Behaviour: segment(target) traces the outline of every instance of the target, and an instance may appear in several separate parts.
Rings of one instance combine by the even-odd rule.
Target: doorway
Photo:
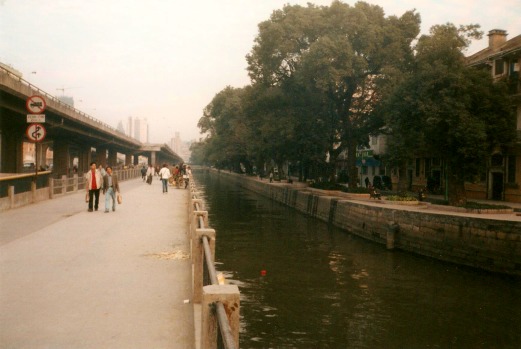
[[[493,172],[492,175],[492,200],[503,200],[503,188],[504,184],[503,173],[499,172]]]

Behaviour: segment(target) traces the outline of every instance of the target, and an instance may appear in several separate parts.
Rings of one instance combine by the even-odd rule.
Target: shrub
[[[508,209],[512,207],[508,206],[502,205],[497,205],[482,203],[467,201],[467,202],[464,206],[465,208],[472,209]]]
[[[386,196],[386,200],[391,201],[417,201],[417,199],[416,198],[411,196],[396,195]]]
[[[373,181],[373,186],[378,189],[381,190],[383,189],[383,182],[381,177],[379,176],[374,176]]]
[[[311,187],[318,189],[327,190],[340,190],[338,191],[345,189],[345,187],[336,183],[330,182],[316,182],[312,184],[311,183]]]
[[[341,170],[338,176],[338,182],[341,183],[348,183],[349,179],[348,175],[346,170]]]
[[[382,183],[383,187],[389,190],[393,189],[392,188],[392,184],[391,179],[389,176],[385,175],[381,177],[382,179]]]

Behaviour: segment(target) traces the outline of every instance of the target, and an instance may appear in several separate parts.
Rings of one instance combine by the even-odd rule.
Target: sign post
[[[46,135],[46,131],[43,125],[38,122],[45,122],[45,114],[42,114],[46,108],[46,104],[45,100],[42,96],[34,95],[26,99],[26,108],[29,113],[31,113],[27,115],[27,122],[30,123],[26,130],[26,134],[29,139],[35,143],[35,176],[34,180],[35,188],[36,190],[36,184],[38,172],[38,143],[44,139]]]

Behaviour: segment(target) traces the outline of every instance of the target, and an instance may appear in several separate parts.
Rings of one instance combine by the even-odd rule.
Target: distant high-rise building
[[[175,132],[175,137],[171,139],[171,145],[170,143],[171,148],[175,153],[179,154],[181,145],[181,141],[180,134],[179,132]]]
[[[180,133],[179,132],[175,132],[175,137],[171,138],[170,145],[171,149],[178,155],[186,162],[189,161],[190,157],[190,148],[191,142],[183,142],[180,137]]]
[[[63,95],[61,96],[57,96],[56,98],[62,102],[71,106],[74,107],[74,98],[71,96],[67,96]]]
[[[143,143],[149,143],[149,131],[147,119],[145,117],[144,119],[138,118],[129,117],[127,124],[127,130],[126,134],[131,137],[136,139]]]
[[[126,134],[125,129],[123,125],[123,122],[121,121],[120,120],[117,127],[117,131],[122,133],[125,134]]]

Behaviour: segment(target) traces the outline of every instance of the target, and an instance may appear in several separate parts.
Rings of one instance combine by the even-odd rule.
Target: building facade
[[[494,80],[506,79],[513,102],[512,108],[515,110],[517,119],[516,125],[517,139],[514,145],[508,148],[495,150],[488,159],[486,172],[480,175],[474,183],[465,183],[467,198],[472,199],[482,199],[499,200],[513,202],[521,202],[521,82],[520,77],[521,55],[521,34],[507,41],[507,31],[495,29],[488,33],[489,41],[488,47],[468,57],[467,62],[468,66],[489,71]],[[406,171],[408,190],[415,191],[425,188],[431,193],[445,194],[445,167],[441,159],[429,157],[428,154],[418,154],[418,157],[408,162]],[[377,137],[370,137],[369,148],[360,150],[357,155],[357,163],[360,185],[364,186],[366,177],[372,184],[377,176],[390,176],[393,189],[397,190],[397,184],[399,180],[398,171],[389,169],[381,160],[380,155],[386,154],[386,136],[381,135]]]
[[[482,182],[467,187],[469,197],[482,198],[515,202],[521,202],[521,82],[520,78],[521,58],[521,34],[507,41],[507,31],[495,29],[488,32],[489,42],[488,47],[468,57],[467,64],[472,67],[489,71],[495,81],[503,79],[507,82],[512,99],[517,119],[516,125],[517,141],[513,146],[505,149],[496,149],[489,159],[486,176]]]

